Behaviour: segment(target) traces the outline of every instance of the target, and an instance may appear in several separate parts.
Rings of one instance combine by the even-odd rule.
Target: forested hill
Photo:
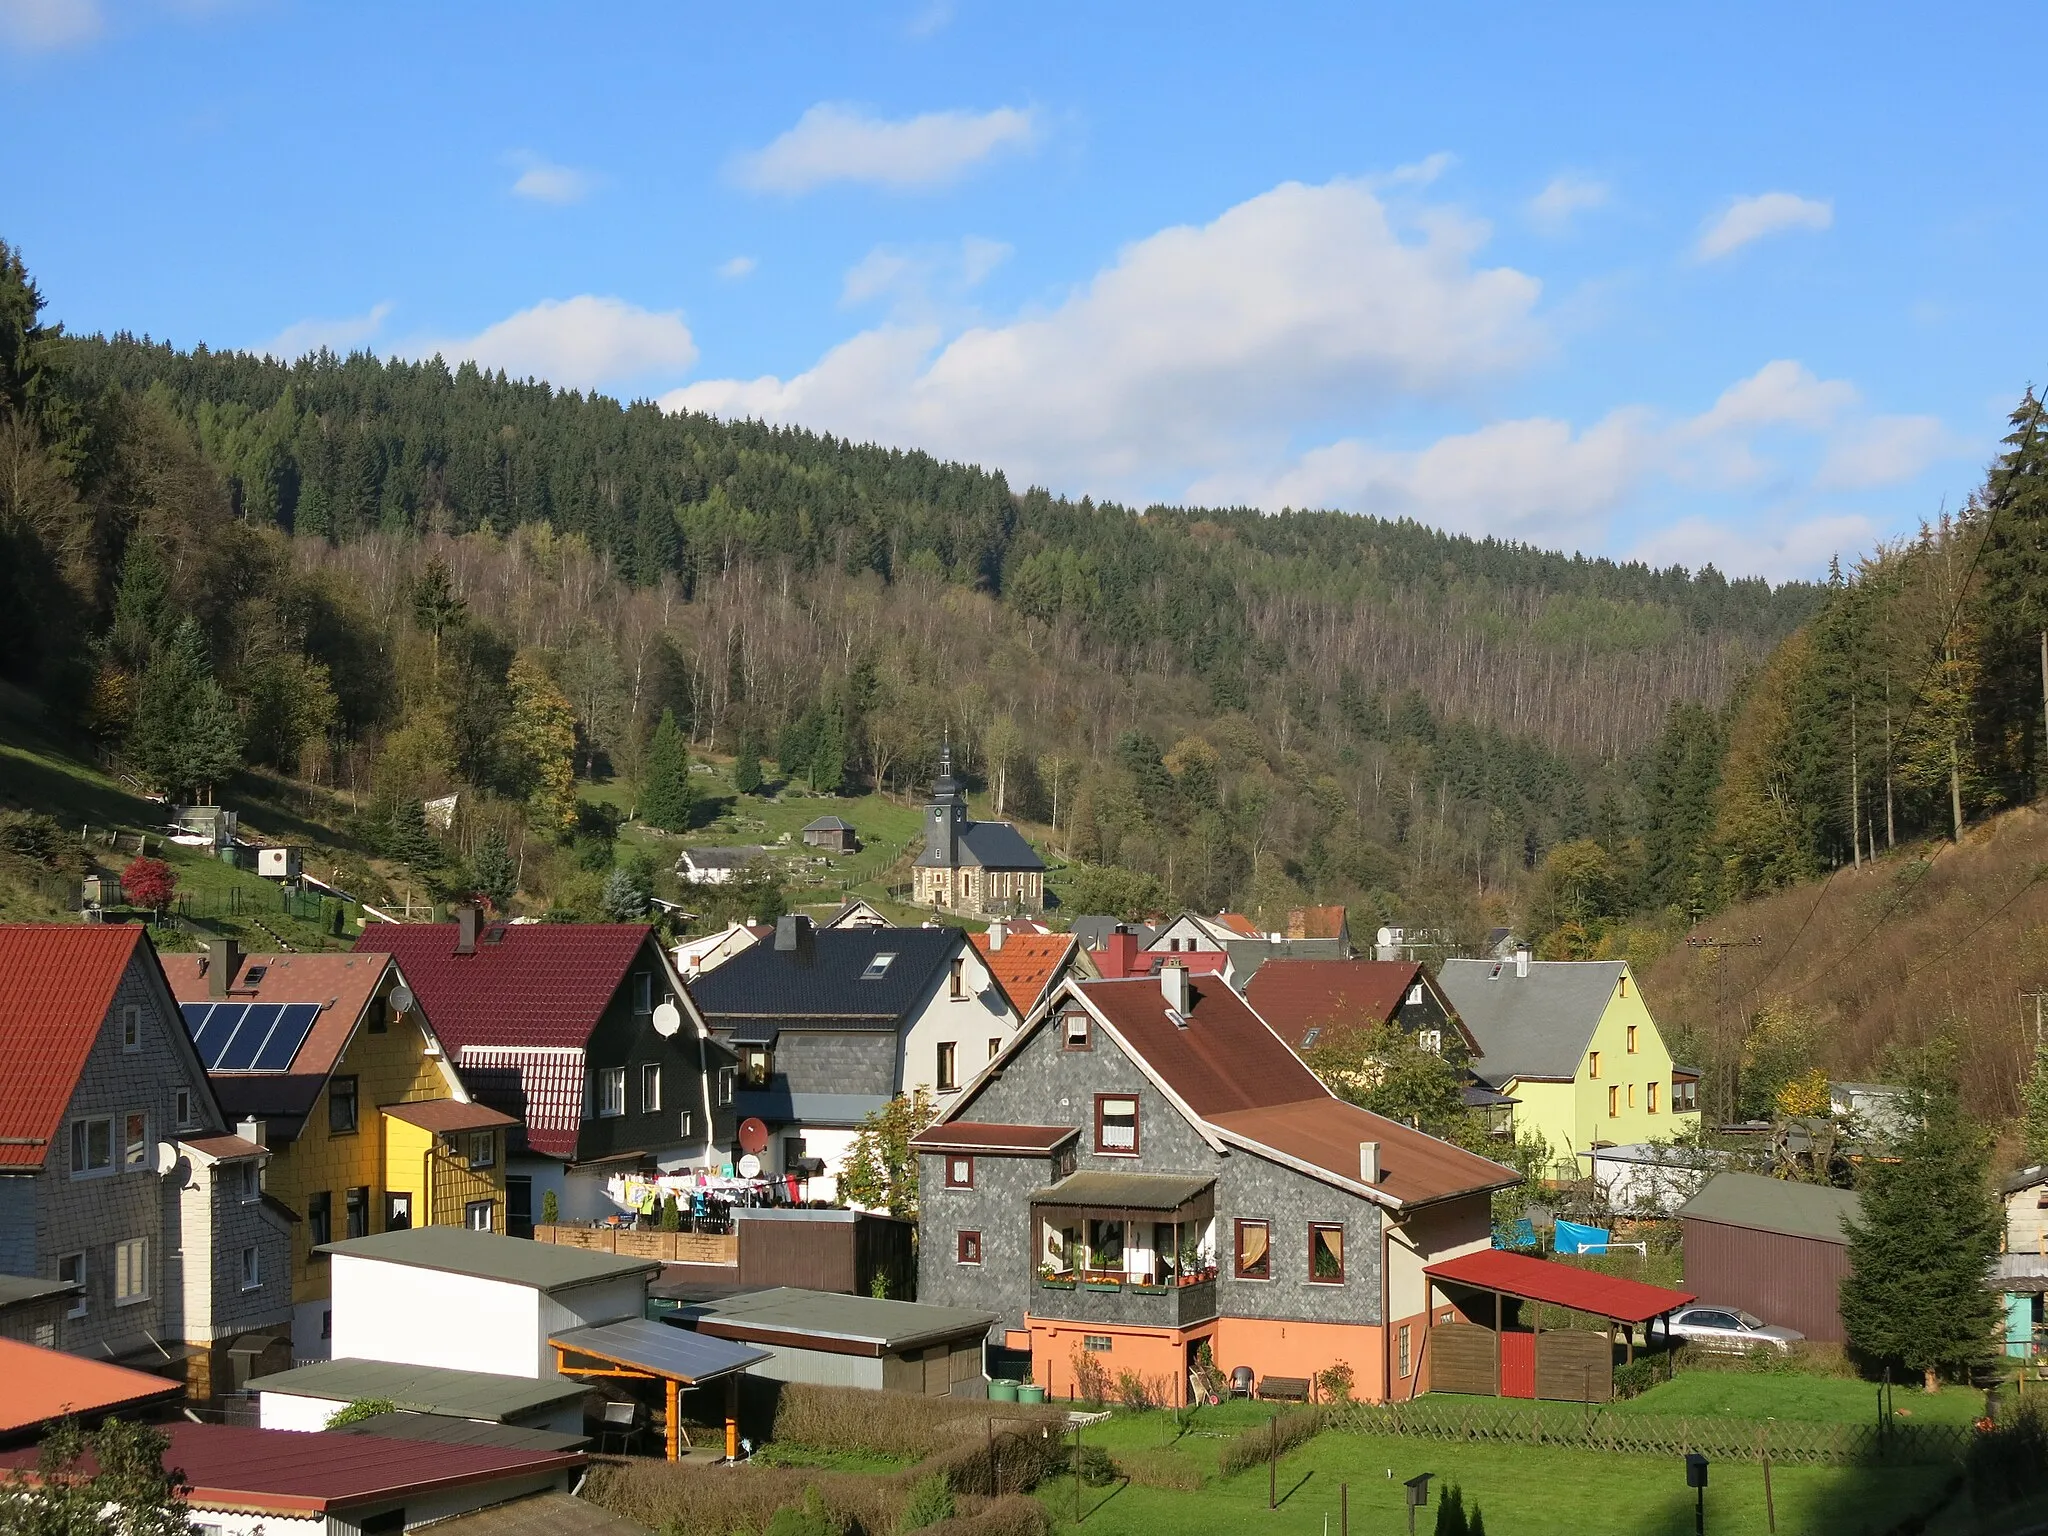
[[[568,838],[580,778],[637,786],[655,722],[672,710],[694,751],[770,761],[772,779],[908,795],[924,782],[946,734],[992,811],[1027,820],[1055,852],[1102,869],[1114,905],[1280,908],[1310,898],[1467,928],[1520,915],[1531,872],[1559,847],[1684,848],[1694,751],[1671,769],[1672,721],[1714,720],[1735,686],[1814,610],[1824,591],[1592,560],[1340,514],[1120,508],[1012,490],[999,473],[795,431],[687,416],[429,363],[317,356],[292,364],[131,339],[69,338],[44,320],[28,272],[0,246],[0,668],[161,788],[187,791],[245,761],[343,788],[362,809],[367,837],[423,797],[469,789],[447,857],[466,858],[483,824]],[[1661,910],[1684,898],[1682,859],[1631,863],[1627,899]],[[574,906],[538,844],[520,867],[529,908]]]

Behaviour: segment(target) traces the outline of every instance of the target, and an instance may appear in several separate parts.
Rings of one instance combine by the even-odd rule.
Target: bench
[[[1309,1400],[1311,1384],[1309,1378],[1294,1378],[1269,1376],[1262,1379],[1259,1385],[1259,1397],[1264,1400],[1305,1402]]]

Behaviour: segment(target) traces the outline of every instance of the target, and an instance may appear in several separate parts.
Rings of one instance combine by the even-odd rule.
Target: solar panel
[[[199,1040],[212,1005],[205,1003],[188,1003],[180,1005],[183,1020],[189,1036],[196,1045]]]
[[[248,1004],[245,1017],[236,1029],[233,1038],[221,1050],[212,1070],[231,1071],[249,1070],[283,1007],[277,1004]]]
[[[252,1071],[286,1071],[320,1013],[319,1005],[299,1003],[285,1006],[269,1037],[256,1057]]]
[[[247,1011],[247,1004],[217,1004],[211,1006],[200,1033],[194,1039],[196,1049],[207,1069],[214,1069],[222,1052],[231,1042]]]

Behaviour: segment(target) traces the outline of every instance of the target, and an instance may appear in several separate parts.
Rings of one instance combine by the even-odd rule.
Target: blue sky
[[[1329,5],[993,6],[966,0],[784,7],[296,4],[281,0],[0,0],[0,110],[13,126],[0,168],[0,236],[19,246],[66,325],[285,352],[317,345],[472,356],[515,373],[926,448],[1078,496],[1367,510],[1554,546],[1781,576],[1814,574],[1966,497],[2023,387],[2048,373],[2036,283],[2044,219],[2032,162],[2041,21],[2014,7]]]

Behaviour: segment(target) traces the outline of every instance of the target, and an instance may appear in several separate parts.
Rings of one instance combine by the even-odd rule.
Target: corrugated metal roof
[[[1126,1173],[1086,1170],[1074,1173],[1055,1184],[1034,1191],[1029,1198],[1033,1203],[1071,1207],[1159,1211],[1177,1210],[1215,1184],[1212,1175],[1152,1173]]]
[[[729,1376],[772,1357],[767,1352],[715,1337],[694,1333],[643,1317],[603,1324],[580,1327],[550,1336],[550,1343],[569,1351],[693,1385]]]
[[[1496,1087],[1515,1077],[1575,1079],[1598,1024],[1626,968],[1619,961],[1531,962],[1528,977],[1518,977],[1514,961],[1452,959],[1443,962],[1437,982],[1484,1054],[1474,1070]]]
[[[1844,1224],[1860,1217],[1860,1197],[1853,1191],[1733,1172],[1715,1174],[1676,1214],[1681,1220],[1687,1218],[1834,1243],[1846,1243],[1849,1238]]]
[[[740,1018],[769,1016],[789,1020],[874,1020],[881,1028],[897,1025],[933,985],[940,970],[964,945],[966,935],[957,928],[874,928],[812,929],[810,964],[799,964],[796,953],[776,950],[773,939],[755,945],[690,983],[691,996],[712,1027],[725,1030]],[[876,976],[867,977],[882,954],[895,957]]]
[[[407,1412],[447,1414],[459,1418],[501,1421],[583,1395],[588,1385],[564,1378],[536,1379],[387,1362],[343,1359],[313,1363],[249,1380],[248,1389],[341,1402],[384,1400]]]
[[[582,1450],[589,1444],[589,1436],[536,1429],[430,1413],[389,1412],[358,1420],[333,1432],[345,1434],[364,1434],[402,1440],[418,1440],[444,1444],[489,1446],[508,1449],[553,1452]]]
[[[451,1227],[422,1227],[336,1241],[315,1250],[339,1257],[379,1261],[460,1274],[548,1291],[610,1278],[659,1272],[660,1263]]]
[[[1694,1294],[1489,1248],[1425,1267],[1430,1277],[1568,1308],[1622,1322],[1644,1322],[1695,1301]]]
[[[0,1167],[37,1168],[53,1153],[62,1117],[129,964],[155,953],[139,925],[13,924],[0,926]]]
[[[0,1308],[11,1306],[78,1292],[81,1288],[79,1283],[0,1273]]]
[[[14,1340],[0,1339],[0,1434],[27,1429],[66,1415],[87,1415],[183,1395],[184,1383]]]
[[[781,1335],[806,1334],[825,1339],[853,1341],[876,1345],[886,1352],[895,1352],[931,1341],[984,1333],[999,1317],[994,1312],[783,1287],[738,1295],[688,1309],[697,1321],[711,1321],[737,1331],[756,1329]]]
[[[436,1536],[648,1536],[646,1528],[573,1495],[557,1491],[548,1491],[484,1508],[433,1524]]]

